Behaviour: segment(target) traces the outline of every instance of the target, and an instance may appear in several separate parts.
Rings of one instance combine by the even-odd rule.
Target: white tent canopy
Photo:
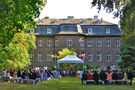
[[[57,63],[84,63],[84,60],[81,59],[74,55],[68,55],[63,58],[58,60],[57,59]]]

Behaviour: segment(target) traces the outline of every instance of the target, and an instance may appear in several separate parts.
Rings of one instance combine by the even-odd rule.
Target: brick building
[[[107,22],[100,19],[96,16],[95,15],[93,19],[89,18],[85,19],[76,19],[72,16],[68,16],[68,18],[66,19],[50,19],[49,17],[45,17],[44,19],[38,21],[38,23],[36,27],[36,29],[30,31],[30,33],[34,33],[36,36],[36,43],[37,47],[35,51],[34,50],[34,55],[35,56],[31,57],[32,67],[49,67],[53,65],[56,65],[56,59],[50,57],[53,55],[57,54],[59,50],[61,50],[65,48],[74,49],[77,53],[78,55],[83,54],[85,54],[86,55],[85,62],[86,63],[97,65],[102,66],[100,65],[109,66],[113,64],[117,66],[118,66],[117,63],[120,59],[120,38],[122,35],[122,34],[118,26],[118,25]]]

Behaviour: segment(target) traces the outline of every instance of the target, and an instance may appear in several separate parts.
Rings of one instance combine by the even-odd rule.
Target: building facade
[[[56,65],[56,60],[55,56],[57,56],[59,51],[65,48],[74,49],[78,55],[78,57],[83,54],[84,56],[85,54],[86,58],[83,58],[85,62],[86,63],[101,66],[109,66],[113,64],[116,66],[118,66],[117,64],[120,60],[120,38],[122,35],[122,34],[118,26],[118,25],[107,22],[97,18],[97,17],[92,18],[94,19],[89,18],[85,19],[74,19],[74,17],[72,16],[70,16],[66,19],[50,19],[49,17],[45,17],[44,19],[38,21],[38,23],[36,27],[36,29],[30,31],[30,33],[34,33],[36,36],[36,45],[37,47],[34,52],[32,57],[30,59],[32,63],[32,67],[49,67],[53,65]],[[50,57],[54,54],[54,58]]]

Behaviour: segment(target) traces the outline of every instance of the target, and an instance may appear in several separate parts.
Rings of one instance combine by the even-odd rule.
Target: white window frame
[[[93,56],[91,52],[88,52],[88,57],[88,61],[94,61],[93,60]],[[90,56],[91,58],[91,60],[89,58]]]
[[[58,46],[58,39],[56,37],[55,42],[55,46]]]
[[[97,61],[102,61],[102,53],[98,52],[97,55]]]
[[[110,39],[106,39],[106,45],[107,47],[111,47],[111,40]]]
[[[110,28],[107,28],[106,30],[106,34],[110,34]]]
[[[40,38],[38,41],[38,46],[41,47],[43,43],[41,42],[43,42]]]
[[[43,57],[41,52],[38,52],[38,61],[42,61]]]
[[[88,40],[87,44],[88,42],[88,47],[92,47],[92,42],[93,44],[92,40]]]
[[[80,46],[84,46],[84,39],[82,39],[80,43]]]
[[[120,58],[120,53],[116,52],[116,61],[120,61],[121,57]],[[119,59],[118,60],[118,58],[119,58]]]
[[[47,34],[51,34],[52,33],[52,29],[51,28],[47,28]]]
[[[88,33],[92,33],[93,32],[92,28],[88,28]]]
[[[47,41],[48,46],[51,46],[52,45],[52,41],[53,40],[49,39]]]
[[[101,40],[98,39],[97,42],[97,47],[101,47]]]
[[[120,47],[120,39],[116,39],[116,47]]]
[[[107,61],[111,61],[111,53],[109,53],[111,52],[107,53]]]
[[[73,39],[69,38],[67,40],[67,46],[72,46],[72,40]]]
[[[48,52],[47,55],[47,61],[52,61],[51,55],[53,54],[50,52]]]

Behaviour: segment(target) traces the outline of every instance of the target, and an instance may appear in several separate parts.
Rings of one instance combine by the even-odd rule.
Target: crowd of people
[[[100,84],[99,83],[100,80],[102,84],[111,84],[113,80],[114,82],[116,80],[115,84],[116,82],[116,84],[120,84],[123,82],[118,82],[118,79],[120,81],[124,80],[122,81],[127,81],[124,83],[131,84],[132,84],[133,76],[133,72],[132,74],[131,70],[126,71],[118,70],[86,70],[88,71],[84,70],[86,71],[82,71],[80,75],[81,81],[83,85],[83,81],[90,80],[94,80],[96,84]]]
[[[10,78],[15,77],[21,77],[21,79],[35,79],[40,78],[41,82],[43,80],[47,80],[53,78],[61,78],[61,75],[59,70],[49,71],[51,70],[38,70],[40,69],[36,70],[35,69],[21,70],[19,69],[18,71],[14,70],[11,69],[6,71],[5,69],[4,69],[1,76],[2,76],[0,81],[6,82],[4,81],[10,81]]]

